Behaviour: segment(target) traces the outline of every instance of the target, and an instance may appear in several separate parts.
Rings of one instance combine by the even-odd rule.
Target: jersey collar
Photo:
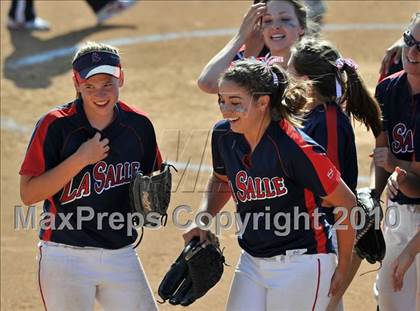
[[[76,105],[77,115],[78,115],[77,122],[80,127],[82,127],[86,128],[89,132],[93,133],[92,136],[98,131],[105,134],[109,134],[117,127],[121,120],[121,110],[119,106],[119,102],[116,103],[114,107],[114,111],[116,112],[114,120],[107,127],[102,130],[101,131],[93,127],[92,126],[89,121],[86,115],[85,111],[83,107],[83,99],[79,98],[75,100],[74,104]]]

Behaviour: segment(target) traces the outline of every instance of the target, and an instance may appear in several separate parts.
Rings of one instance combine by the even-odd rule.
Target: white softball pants
[[[155,311],[157,307],[151,290],[136,251],[129,246],[120,249],[112,250],[97,248],[78,248],[50,242],[40,241],[39,246],[39,254],[38,258],[39,268],[38,275],[41,294],[45,309],[49,311],[90,311],[94,309],[95,298],[104,310],[116,311],[121,310],[129,311],[133,310]]]
[[[329,302],[328,292],[330,287],[330,282],[336,266],[336,254],[295,255],[284,255],[267,258],[256,258],[243,251],[240,257],[232,284],[226,311],[283,311],[290,311],[325,310]]]
[[[392,271],[391,266],[393,262],[401,253],[408,243],[414,236],[420,228],[420,205],[400,205],[394,202],[388,201],[388,205],[384,220],[384,235],[386,246],[386,254],[382,264],[382,268],[378,272],[376,284],[376,288],[378,292],[378,301],[380,311],[395,311],[399,310],[410,311],[420,310],[420,255],[417,255],[415,261],[407,271],[404,277],[402,290],[398,292],[393,292],[392,281]]]

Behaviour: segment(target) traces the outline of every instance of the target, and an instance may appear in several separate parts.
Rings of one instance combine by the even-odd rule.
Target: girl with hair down
[[[375,138],[381,133],[381,115],[380,108],[374,97],[370,94],[357,72],[357,66],[352,60],[342,58],[336,48],[329,42],[309,38],[305,38],[294,46],[287,70],[297,78],[308,82],[311,100],[306,106],[303,130],[326,150],[329,158],[340,172],[344,181],[351,190],[356,193],[358,174],[357,154],[353,129],[350,120],[350,116],[363,123],[367,129],[371,129]],[[352,263],[344,285],[339,292],[331,301],[328,310],[343,310],[341,298],[353,278],[359,267],[362,259],[355,253],[352,259]],[[322,201],[320,205],[327,208],[320,208],[326,215],[329,225],[335,224],[333,210],[328,202]],[[335,249],[341,245],[339,240],[337,246],[337,236],[333,233],[333,240]]]
[[[281,66],[286,67],[290,54],[290,50],[293,45],[305,35],[310,34],[312,28],[307,18],[307,9],[302,0],[256,0],[245,15],[237,34],[227,43],[225,47],[214,56],[203,69],[198,79],[198,85],[201,90],[207,93],[217,94],[218,90],[218,82],[221,75],[230,65],[232,61],[252,57],[263,57],[274,56],[282,58]]]
[[[224,119],[215,125],[212,135],[213,174],[208,183],[208,188],[199,210],[207,212],[213,216],[220,212],[231,196],[235,202],[241,222],[238,241],[242,251],[230,292],[226,310],[326,310],[331,295],[335,295],[341,286],[350,263],[354,239],[354,231],[347,216],[344,223],[348,228],[339,232],[340,246],[337,265],[328,228],[323,217],[316,213],[316,197],[321,197],[333,206],[343,206],[348,211],[356,205],[355,196],[340,177],[339,173],[319,145],[299,129],[298,115],[306,104],[305,87],[301,84],[295,84],[281,67],[254,60],[246,60],[234,63],[221,77],[219,83],[219,106]],[[183,235],[186,242],[196,235],[206,243],[210,240],[208,231],[203,230],[201,224],[196,224]]]
[[[118,50],[112,46],[88,41],[76,54],[73,61],[73,81],[77,96],[75,100],[47,112],[37,123],[20,170],[21,180],[20,184],[21,198],[25,205],[31,205],[44,200],[43,209],[45,214],[40,231],[38,274],[41,297],[46,310],[94,310],[95,298],[105,310],[158,310],[137,252],[132,246],[138,236],[129,213],[129,183],[140,169],[146,175],[160,169],[161,159],[152,122],[139,110],[119,100],[119,90],[125,83]]]

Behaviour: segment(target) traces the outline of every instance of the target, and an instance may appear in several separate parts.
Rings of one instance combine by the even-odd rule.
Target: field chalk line
[[[155,34],[140,36],[126,37],[107,40],[103,41],[104,43],[116,46],[122,46],[169,41],[182,39],[216,37],[234,35],[237,31],[237,29],[231,28],[223,28],[219,29],[199,30],[185,32],[174,32],[159,34]],[[51,50],[36,54],[24,57],[14,62],[12,62],[6,65],[6,69],[17,69],[50,61],[57,58],[73,55],[77,50],[79,45],[75,45]],[[330,32],[334,32],[356,30],[403,30],[405,24],[383,24],[379,23],[367,24],[356,24],[327,24],[323,27],[323,31]]]

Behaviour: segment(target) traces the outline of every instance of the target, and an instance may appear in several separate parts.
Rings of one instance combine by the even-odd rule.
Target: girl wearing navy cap
[[[20,170],[21,180],[21,197],[26,206],[43,201],[44,218],[41,223],[39,250],[39,284],[44,307],[49,310],[93,310],[95,299],[107,310],[158,310],[136,251],[131,247],[138,234],[131,226],[128,186],[132,177],[140,170],[145,174],[150,174],[160,167],[161,160],[152,123],[141,111],[119,100],[119,89],[124,85],[124,74],[121,68],[118,50],[111,46],[91,42],[80,48],[73,60],[74,85],[78,95],[76,100],[47,112],[37,123]]]

